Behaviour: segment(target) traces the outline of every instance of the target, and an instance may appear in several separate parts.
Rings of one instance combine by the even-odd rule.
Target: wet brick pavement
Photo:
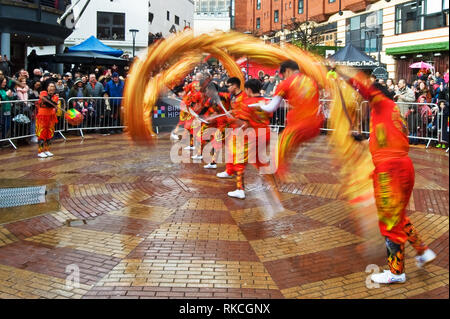
[[[423,238],[439,254],[435,262],[419,270],[414,264],[414,252],[408,245],[406,267],[407,283],[368,289],[365,280],[371,273],[365,271],[368,264],[385,268],[385,248],[372,214],[353,211],[340,196],[339,177],[332,160],[325,135],[303,146],[297,155],[293,171],[284,182],[277,181],[276,190],[251,168],[246,171],[247,200],[229,199],[225,194],[235,187],[233,180],[218,180],[215,176],[216,170],[203,169],[201,163],[171,164],[169,153],[172,143],[166,134],[161,135],[153,149],[131,145],[123,134],[107,136],[88,134],[84,140],[73,136],[65,142],[54,142],[54,158],[37,159],[35,146],[21,147],[16,151],[5,149],[0,151],[0,187],[7,187],[17,181],[57,186],[59,208],[36,216],[30,213],[30,218],[7,221],[0,225],[0,298],[449,298],[449,261],[449,180],[448,155],[441,150],[412,148],[410,154],[416,168],[416,182],[408,212]],[[66,286],[66,278],[75,268],[79,269],[79,287]],[[68,226],[66,221],[72,219],[87,219],[87,224]],[[34,207],[23,208],[31,212]]]

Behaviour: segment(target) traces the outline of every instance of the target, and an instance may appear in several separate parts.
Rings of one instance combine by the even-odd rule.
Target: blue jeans
[[[2,115],[2,119],[1,123],[2,127],[2,133],[1,137],[2,139],[6,138],[9,131],[11,127],[11,115]]]

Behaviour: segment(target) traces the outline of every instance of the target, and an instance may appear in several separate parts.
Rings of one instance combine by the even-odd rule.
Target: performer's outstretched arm
[[[264,104],[263,102],[259,104],[253,104],[249,105],[250,107],[255,106],[259,107],[264,111],[269,113],[273,113],[280,105],[283,100],[284,99],[280,96],[274,96],[270,103],[268,104]]]

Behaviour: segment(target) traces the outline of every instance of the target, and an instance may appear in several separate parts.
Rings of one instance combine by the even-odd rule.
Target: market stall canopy
[[[67,52],[69,53],[47,55],[37,56],[37,61],[43,62],[56,63],[84,64],[112,65],[126,65],[131,62],[128,60],[119,58],[108,55],[101,54],[93,52]]]
[[[362,52],[351,44],[348,44],[343,48],[330,57],[329,59],[334,61],[336,64],[349,66],[362,69],[373,69],[380,66],[380,63],[368,55]]]
[[[123,51],[112,48],[104,44],[95,37],[93,35],[81,43],[75,46],[68,48],[69,52],[93,52],[97,53],[116,57],[120,57],[123,53]]]

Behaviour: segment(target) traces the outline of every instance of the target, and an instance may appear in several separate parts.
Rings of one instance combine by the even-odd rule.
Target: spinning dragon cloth
[[[236,32],[219,32],[195,37],[192,31],[184,31],[150,46],[145,59],[139,59],[132,65],[125,89],[123,104],[124,112],[124,123],[127,127],[130,138],[137,143],[151,144],[155,135],[152,128],[151,112],[161,92],[167,87],[172,87],[189,74],[202,60],[202,54],[206,53],[218,59],[227,71],[229,77],[239,77],[244,84],[243,74],[235,61],[244,56],[258,64],[276,69],[283,61],[292,60],[299,65],[301,72],[316,82],[320,90],[324,89],[330,93],[332,101],[329,123],[332,132],[329,141],[341,170],[342,183],[344,187],[343,194],[351,204],[360,205],[373,201],[373,188],[370,175],[374,167],[366,144],[356,142],[350,133],[356,121],[357,107],[360,103],[355,103],[355,98],[360,96],[343,79],[327,80],[326,62],[323,58],[286,43],[282,47],[267,44],[256,38]],[[280,166],[287,163],[291,155],[297,151],[296,135],[295,124],[288,122],[279,139],[277,155],[277,165]],[[299,107],[291,107],[290,112],[303,112]],[[318,90],[314,86],[310,90]]]

